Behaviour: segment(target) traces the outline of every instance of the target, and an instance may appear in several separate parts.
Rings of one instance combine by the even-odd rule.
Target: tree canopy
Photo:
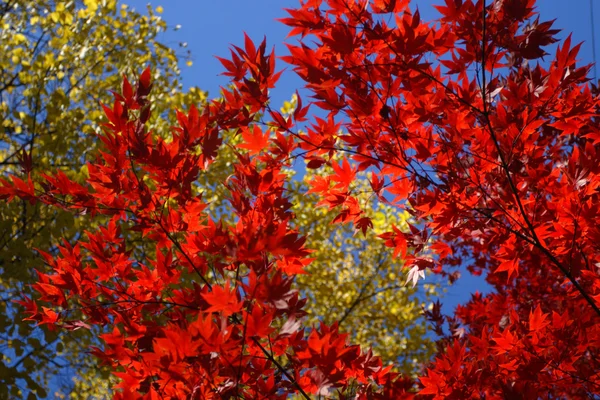
[[[115,399],[326,398],[363,399],[462,398],[593,398],[600,394],[599,355],[599,201],[598,90],[587,78],[590,67],[577,65],[578,46],[565,39],[546,63],[546,47],[558,41],[552,22],[540,22],[532,0],[493,1],[449,0],[437,7],[441,18],[426,23],[407,0],[313,0],[301,2],[283,21],[297,39],[282,58],[302,80],[310,97],[297,95],[294,106],[280,111],[271,106],[269,94],[281,76],[274,53],[247,36],[222,63],[231,84],[222,90],[221,97],[176,113],[177,124],[162,134],[153,133],[152,68],[146,68],[133,84],[125,78],[100,127],[97,157],[87,163],[83,180],[59,170],[35,175],[24,159],[21,170],[0,181],[0,197],[12,204],[33,204],[86,216],[97,223],[56,244],[58,252],[38,250],[48,267],[34,285],[37,295],[19,297],[29,320],[65,332],[85,330],[97,334],[101,342],[91,353],[109,367],[119,382],[114,388]],[[399,298],[404,284],[419,285],[426,272],[454,279],[458,266],[483,275],[494,290],[486,295],[476,293],[452,315],[443,315],[439,301],[422,310],[437,338],[434,355],[428,361],[427,342],[415,342],[420,370],[397,353],[403,336],[419,335],[382,306],[389,291]],[[298,158],[306,161],[306,192],[290,170]],[[404,365],[404,375],[356,341],[370,343],[387,359]],[[387,344],[381,328],[397,333],[399,343]],[[401,301],[415,328],[419,322],[407,301]],[[145,240],[138,248],[133,238]]]
[[[170,127],[176,119],[176,109],[184,109],[193,104],[201,108],[208,95],[197,88],[182,91],[177,53],[157,40],[159,34],[170,28],[160,16],[162,10],[149,8],[146,16],[114,1],[54,2],[14,1],[2,4],[3,45],[1,85],[3,122],[0,138],[0,167],[4,175],[24,171],[37,180],[43,172],[60,169],[73,181],[82,182],[89,176],[87,162],[98,156],[95,132],[99,129],[103,115],[100,104],[110,102],[111,92],[121,86],[122,74],[132,74],[139,64],[152,65],[153,91],[149,94],[154,112],[147,124],[153,135],[168,137]],[[22,320],[12,301],[23,293],[28,295],[40,272],[48,272],[36,250],[57,253],[60,240],[78,241],[82,233],[108,221],[100,217],[72,213],[67,210],[22,201],[2,204],[1,222],[3,235],[0,268],[3,298],[0,328],[5,355],[0,365],[3,390],[0,397],[39,396],[79,398],[106,397],[114,383],[107,368],[88,356],[88,346],[99,345],[97,337],[104,328],[89,332],[84,329],[59,332],[35,329]],[[402,360],[403,370],[410,371],[431,353],[432,341],[424,337],[424,320],[421,313],[422,298],[417,298],[413,289],[391,284],[380,296],[373,296],[377,283],[373,271],[340,264],[335,258],[320,256],[320,269],[311,271],[312,279],[299,282],[304,294],[318,301],[306,308],[315,324],[325,307],[335,306],[339,314],[349,311],[347,320],[358,340],[366,345],[374,334],[382,345],[375,349],[388,360]],[[215,168],[197,179],[204,187],[212,190],[209,208],[224,215],[230,214],[230,208],[223,195],[223,181],[233,172],[232,167],[236,157],[229,147],[221,147]],[[343,236],[350,253],[380,245],[373,234],[366,243],[356,238],[350,240],[348,227],[320,224],[311,236],[311,243],[323,256],[334,243],[330,241],[332,235]],[[332,298],[325,285],[328,276],[339,268],[346,270],[346,284]],[[297,222],[300,229],[306,231],[325,215],[319,208],[307,207]],[[128,239],[136,254],[154,255],[155,245],[138,234]],[[361,326],[352,322],[364,317],[364,311],[373,306],[381,309],[382,314],[378,325]],[[397,321],[399,314],[410,333],[400,341],[394,340],[395,332],[386,321]],[[387,274],[400,274],[402,263],[395,260],[378,269]],[[297,208],[306,194],[306,185],[297,184],[293,196]],[[231,145],[241,144],[232,131],[221,133],[228,136]],[[296,105],[292,99],[281,111],[290,114]],[[346,299],[337,304],[343,290]],[[347,300],[358,301],[353,308]],[[380,217],[382,227],[389,222]],[[371,263],[371,258],[364,258],[363,263]]]

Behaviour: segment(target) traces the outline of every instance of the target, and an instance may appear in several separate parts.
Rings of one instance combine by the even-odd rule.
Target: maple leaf
[[[370,217],[364,217],[359,219],[359,220],[354,222],[356,230],[358,231],[358,230],[362,231],[363,235],[366,236],[366,233],[368,229],[373,228],[373,223]]]
[[[412,286],[415,287],[419,279],[419,278],[424,279],[425,277],[425,272],[418,265],[414,265],[408,272],[407,275],[407,279],[405,283],[405,285],[409,283],[408,282],[412,281]]]
[[[52,326],[57,323],[60,317],[60,314],[56,313],[55,311],[51,309],[46,307],[42,307],[42,318],[39,324],[48,324],[52,330]]]
[[[230,290],[230,285],[228,280],[223,287],[217,285],[213,286],[211,291],[202,294],[202,298],[207,302],[209,306],[205,311],[208,312],[214,312],[223,313],[223,315],[228,316],[241,311],[243,302],[238,299],[237,290]]]
[[[444,376],[436,371],[428,369],[427,372],[427,376],[423,376],[419,378],[420,382],[424,386],[419,392],[419,394],[424,395],[438,395],[445,392],[443,390],[446,385]]]
[[[263,133],[261,127],[257,125],[253,125],[252,128],[243,128],[241,131],[243,142],[237,146],[241,148],[248,149],[250,155],[255,155],[266,149],[269,143],[269,132],[268,130]]]
[[[66,321],[60,325],[62,328],[72,331],[78,330],[82,328],[89,330],[92,328],[90,325],[82,321]]]
[[[393,231],[384,233],[378,236],[385,240],[385,245],[388,247],[394,248],[393,256],[395,259],[399,255],[404,258],[406,255],[408,247],[408,243],[405,235],[399,228],[392,224]]]
[[[15,303],[19,304],[25,308],[25,312],[31,315],[23,320],[38,320],[39,318],[39,313],[37,303],[31,298],[25,295],[22,296],[24,297],[20,300],[15,300]]]
[[[496,344],[495,348],[499,354],[511,351],[515,346],[515,342],[517,339],[515,335],[509,330],[505,330],[501,335],[493,338],[493,339]]]
[[[496,270],[496,272],[500,272],[507,271],[508,273],[508,280],[514,274],[518,275],[518,260],[516,259],[511,259],[513,260],[508,260],[501,262],[498,266]]]
[[[266,337],[275,330],[270,325],[273,319],[273,315],[269,313],[266,313],[257,306],[254,306],[251,314],[247,314],[246,323],[246,335],[249,337]]]
[[[278,333],[279,336],[288,336],[294,334],[299,331],[302,325],[301,321],[297,320],[295,316],[291,316],[282,326],[279,332]]]
[[[333,187],[339,189],[346,191],[355,178],[356,174],[356,169],[352,167],[345,157],[344,160],[339,164],[333,162],[332,167],[335,173],[331,178],[334,182],[338,183]]]
[[[530,312],[529,319],[529,331],[538,331],[542,329],[550,324],[550,322],[547,318],[549,314],[543,314],[539,303],[536,308]]]
[[[42,300],[53,302],[59,306],[64,307],[68,304],[65,296],[62,290],[52,284],[41,283],[37,283],[33,285],[36,290],[42,294]]]

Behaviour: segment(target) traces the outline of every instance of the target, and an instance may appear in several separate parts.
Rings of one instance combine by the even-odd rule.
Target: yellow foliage
[[[196,88],[184,92],[180,83],[179,61],[174,50],[158,41],[157,35],[167,29],[166,23],[157,15],[161,10],[148,8],[147,16],[122,6],[117,11],[117,0],[52,1],[48,0],[12,0],[10,9],[0,10],[1,27],[0,34],[0,176],[19,170],[18,157],[23,149],[31,153],[33,160],[33,175],[61,168],[70,178],[83,179],[88,175],[84,162],[94,158],[98,140],[94,135],[103,121],[98,102],[112,102],[110,91],[120,88],[123,73],[131,77],[150,65],[154,74],[154,89],[151,101],[157,110],[169,110],[151,115],[150,127],[156,134],[166,136],[174,119],[174,110],[192,104],[201,105],[206,99],[206,93]],[[32,328],[28,322],[22,322],[17,308],[9,301],[1,301],[0,306],[0,348],[11,348],[10,352],[0,360],[0,399],[42,397],[51,380],[58,394],[48,393],[49,398],[58,397],[88,399],[108,397],[109,374],[105,367],[98,366],[87,353],[90,344],[97,344],[97,334],[81,330],[59,336],[54,333]],[[63,237],[75,241],[77,232],[91,227],[91,222],[85,215],[74,218],[71,214],[14,200],[11,204],[0,203],[0,289],[3,299],[17,299],[20,292],[31,292],[29,285],[36,277],[36,271],[46,271],[34,249],[56,251],[50,245]],[[71,375],[76,371],[74,391],[72,380],[56,379],[61,375]],[[61,357],[55,360],[59,345]]]
[[[315,207],[317,196],[306,194],[306,190],[315,173],[309,169],[301,181],[294,184],[294,210],[298,229],[307,236],[306,246],[316,251],[310,255],[316,259],[305,269],[308,274],[298,276],[297,281],[303,295],[309,298],[307,306],[310,324],[315,325],[320,321],[330,324],[339,320],[341,329],[351,332],[354,342],[371,348],[386,362],[395,362],[403,372],[414,373],[419,363],[424,361],[433,353],[433,342],[425,338],[426,324],[422,316],[423,307],[429,302],[429,297],[436,293],[437,285],[430,285],[430,290],[405,286],[405,273],[402,260],[392,258],[392,253],[376,235],[391,230],[392,224],[403,230],[407,228],[408,213],[398,213],[397,209],[374,200],[366,175],[360,173],[354,188],[360,201],[366,204],[367,215],[373,220],[374,228],[363,236],[362,232],[356,232],[350,224],[331,224],[336,212],[323,207]]]

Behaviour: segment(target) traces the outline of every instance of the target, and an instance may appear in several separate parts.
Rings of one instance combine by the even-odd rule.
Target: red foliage
[[[152,136],[148,131],[150,74],[144,71],[135,90],[126,80],[112,107],[105,107],[102,159],[90,164],[88,184],[78,185],[59,172],[34,185],[31,179],[0,180],[0,197],[38,201],[80,212],[111,215],[110,222],[75,246],[65,243],[59,256],[44,255],[54,274],[40,276],[40,301],[54,308],[40,307],[28,298],[20,302],[37,322],[74,329],[91,325],[110,326],[96,355],[114,367],[122,381],[116,398],[285,398],[292,393],[383,399],[413,397],[467,399],[589,398],[600,393],[600,280],[597,273],[600,260],[600,158],[597,92],[586,81],[589,68],[576,65],[578,47],[565,40],[549,64],[540,62],[545,46],[556,42],[554,24],[536,19],[533,0],[477,1],[445,0],[439,21],[427,23],[403,1],[309,0],[282,20],[301,39],[284,59],[306,83],[305,87],[326,117],[310,117],[301,102],[290,118],[270,109],[268,91],[278,79],[274,54],[267,54],[264,40],[257,48],[247,36],[244,49],[234,46],[230,60],[220,59],[234,86],[205,108],[180,114],[170,142]],[[303,239],[289,226],[291,218],[282,169],[299,153],[316,169],[329,164],[333,173],[314,179],[311,192],[321,194],[321,203],[338,212],[334,222],[351,222],[363,232],[373,227],[352,190],[357,171],[372,171],[371,186],[378,199],[410,210],[417,222],[408,233],[396,229],[380,236],[396,255],[406,258],[414,282],[426,268],[451,276],[455,267],[465,264],[473,273],[483,273],[496,291],[486,296],[476,294],[451,317],[442,315],[438,304],[426,313],[440,337],[439,352],[417,382],[399,377],[369,353],[351,345],[336,326],[307,330],[301,328],[304,302],[292,288],[293,277],[310,261]],[[199,173],[212,167],[223,129],[239,129],[243,142],[234,173],[226,182],[236,223],[232,225],[206,213],[193,185]],[[134,260],[122,231],[138,232],[156,244],[156,259]],[[267,131],[253,122],[263,115],[271,115],[276,139],[269,142]],[[343,161],[330,160],[337,152]]]
[[[587,83],[588,68],[575,65],[579,46],[571,47],[570,38],[561,45],[550,63],[534,62],[546,54],[543,47],[557,41],[551,22],[539,22],[533,12],[534,0],[496,1],[484,8],[484,2],[446,0],[437,23],[425,23],[402,2],[375,2],[366,8],[363,1],[311,1],[282,21],[304,35],[284,58],[306,82],[315,99],[315,105],[328,113],[328,124],[343,122],[344,130],[324,129],[299,137],[301,147],[316,158],[336,152],[344,156],[344,169],[335,166],[332,175],[315,182],[312,191],[322,194],[324,203],[338,208],[342,218],[347,219],[345,210],[357,204],[350,185],[332,185],[328,182],[343,182],[352,168],[373,170],[372,189],[379,199],[410,209],[419,223],[411,235],[395,230],[381,236],[397,255],[406,256],[414,280],[417,272],[429,267],[448,275],[457,265],[466,265],[475,273],[484,272],[496,291],[488,296],[476,295],[452,317],[443,317],[437,308],[426,313],[442,336],[444,323],[450,323],[450,332],[440,340],[440,352],[422,377],[420,394],[441,398],[583,398],[600,393],[599,303],[600,299],[598,229],[600,184],[598,162],[598,96]],[[353,221],[363,227],[360,211],[353,213]],[[429,236],[435,244],[424,246]],[[396,7],[394,16],[384,14]]]

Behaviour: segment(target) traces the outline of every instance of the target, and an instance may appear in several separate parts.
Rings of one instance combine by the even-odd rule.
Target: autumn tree
[[[249,61],[240,64],[244,68],[254,67],[254,80],[235,81],[238,87],[223,91],[224,100],[214,100],[200,111],[193,107],[187,114],[178,113],[179,126],[174,128],[170,140],[151,135],[144,125],[150,119],[149,95],[151,74],[147,68],[134,88],[126,79],[111,108],[104,108],[108,119],[100,137],[104,145],[97,162],[87,164],[90,177],[81,185],[60,172],[44,176],[37,189],[31,178],[4,180],[0,196],[65,207],[69,209],[110,216],[110,222],[88,233],[74,246],[65,241],[58,257],[42,252],[53,272],[41,275],[35,288],[43,293],[41,298],[61,308],[39,308],[29,297],[19,301],[38,323],[58,325],[67,330],[109,325],[113,328],[100,336],[106,345],[94,349],[95,354],[115,369],[115,375],[122,379],[115,397],[216,398],[235,396],[246,398],[284,398],[295,392],[309,399],[309,393],[324,394],[338,390],[366,395],[379,389],[400,393],[410,385],[383,367],[379,359],[355,346],[349,346],[336,324],[305,332],[302,326],[304,302],[292,288],[293,277],[311,261],[303,239],[290,225],[291,204],[285,196],[283,165],[290,162],[288,151],[276,151],[293,142],[279,135],[272,153],[261,149],[253,157],[239,152],[234,174],[224,181],[235,218],[208,214],[196,183],[199,174],[210,170],[221,143],[220,128],[251,129],[252,135],[263,136],[261,125],[253,124],[255,114],[266,106],[268,89],[275,83],[274,54],[267,54],[264,41],[258,49],[248,38],[245,49],[237,52]],[[125,238],[124,231],[140,232],[157,246],[154,256],[135,256]],[[256,91],[248,92],[248,82]]]
[[[22,169],[36,177],[40,172],[57,168],[79,183],[89,174],[85,162],[93,159],[96,131],[103,112],[97,107],[120,82],[120,74],[129,70],[133,60],[154,65],[153,117],[147,124],[154,135],[165,136],[175,117],[175,108],[187,108],[189,104],[202,104],[206,96],[196,88],[184,93],[179,89],[177,60],[173,51],[155,40],[156,35],[168,27],[151,8],[147,17],[113,2],[36,2],[12,1],[4,5],[4,41],[6,48],[3,60],[3,122],[2,173],[14,173]],[[369,233],[365,241],[354,235],[350,226],[315,223],[325,216],[324,209],[311,207],[306,200],[306,185],[295,184],[290,196],[297,209],[306,206],[295,223],[302,232],[311,232],[309,243],[316,250],[319,268],[309,268],[310,278],[299,279],[301,292],[314,300],[307,309],[311,324],[316,324],[325,309],[331,310],[326,321],[330,323],[341,317],[359,343],[373,345],[386,361],[398,361],[404,371],[411,371],[432,352],[432,342],[424,337],[424,321],[420,312],[427,296],[416,296],[415,289],[392,283],[380,292],[378,284],[401,274],[402,260],[377,259],[375,249],[382,246],[375,234]],[[2,377],[5,389],[14,397],[30,392],[42,397],[47,386],[61,389],[52,396],[71,392],[69,397],[105,396],[111,383],[96,363],[82,355],[98,333],[91,335],[84,330],[30,333],[30,328],[21,322],[10,302],[21,291],[29,292],[29,284],[44,268],[33,249],[57,252],[56,242],[59,237],[77,240],[81,231],[102,223],[102,217],[91,218],[22,201],[3,205],[2,219],[5,235],[3,245],[3,326],[7,333],[2,341],[6,349]],[[243,140],[233,130],[221,132],[231,147],[222,146],[211,172],[198,176],[198,181],[205,189],[210,188],[208,208],[212,211],[231,216],[231,206],[225,201],[223,181],[231,174],[236,156],[232,149]],[[340,263],[329,250],[339,240],[343,241],[346,253],[361,254],[360,269],[348,262]],[[156,249],[138,234],[127,238],[136,254],[152,255]],[[373,308],[380,310],[378,323],[365,326],[357,323]],[[330,275],[339,273],[344,276],[336,292],[327,291]],[[378,216],[378,229],[385,230],[391,220],[384,218],[381,209],[373,212]],[[394,339],[400,327],[408,333],[399,340]],[[291,114],[295,105],[293,100],[282,112]],[[79,377],[71,390],[73,374]],[[434,293],[432,286],[427,288],[427,294]]]
[[[49,268],[35,286],[41,299],[20,298],[31,320],[65,330],[110,328],[100,336],[104,344],[92,350],[121,379],[115,398],[286,398],[290,396],[332,398],[592,398],[600,393],[597,359],[600,282],[598,278],[598,160],[597,91],[587,80],[588,67],[575,64],[578,47],[565,40],[546,64],[544,47],[557,41],[553,22],[539,22],[532,0],[477,2],[448,0],[438,7],[440,20],[425,23],[406,0],[313,0],[302,2],[283,21],[299,39],[283,58],[302,79],[321,115],[313,116],[302,98],[288,116],[270,107],[269,94],[279,77],[274,54],[246,37],[243,47],[233,46],[231,58],[221,60],[231,83],[219,100],[177,114],[178,125],[165,138],[151,133],[150,69],[143,72],[135,86],[125,80],[111,107],[106,107],[99,156],[88,164],[89,177],[81,183],[59,171],[34,178],[25,174],[1,180],[0,198],[42,204],[109,219],[83,234],[78,243],[63,242],[57,255],[41,252]],[[358,234],[376,233],[388,249],[387,257],[402,259],[409,280],[417,285],[426,269],[450,277],[459,265],[484,275],[496,291],[486,296],[476,294],[452,316],[443,316],[439,304],[424,312],[440,339],[435,357],[416,380],[396,375],[368,350],[352,345],[336,323],[304,326],[306,304],[293,285],[294,277],[319,263],[295,223],[288,169],[296,158],[304,158],[312,172],[309,191],[331,212],[332,222],[351,224]],[[213,212],[204,199],[216,191],[201,181],[219,162],[219,151],[228,146],[234,153],[233,172],[220,185],[231,212]],[[380,233],[372,213],[373,202],[364,202],[361,176],[368,175],[370,196],[394,218],[408,213],[412,216]],[[136,231],[156,246],[154,253],[136,254],[128,238]]]
[[[150,8],[145,16],[114,1],[46,1],[8,0],[0,2],[0,38],[2,45],[0,57],[0,170],[3,176],[23,170],[34,178],[50,170],[60,170],[78,182],[87,177],[86,156],[96,145],[95,132],[103,115],[98,103],[110,101],[110,92],[120,85],[122,73],[130,73],[139,62],[153,66],[156,95],[152,97],[155,106],[163,111],[155,114],[149,125],[159,134],[166,133],[176,107],[191,103],[201,103],[206,95],[195,87],[184,93],[181,86],[176,52],[158,41],[157,36],[168,28],[158,13]],[[83,330],[70,332],[31,331],[31,327],[20,318],[12,302],[20,292],[30,293],[29,285],[37,279],[37,271],[45,271],[35,249],[55,252],[59,237],[75,241],[84,229],[97,225],[99,221],[56,208],[16,201],[0,204],[0,289],[2,293],[0,307],[0,346],[3,356],[0,362],[0,398],[19,398],[32,391],[42,398],[52,380],[52,387],[68,394],[73,384],[71,377],[80,376],[72,395],[87,399],[94,394],[106,393],[109,384],[107,372],[84,355],[93,336]]]
[[[421,394],[441,398],[587,398],[598,394],[598,260],[598,165],[597,89],[588,83],[589,66],[576,65],[579,45],[572,46],[569,37],[559,46],[550,63],[544,63],[545,47],[557,41],[553,22],[540,22],[532,0],[496,1],[448,1],[437,7],[441,18],[428,24],[403,1],[336,1],[307,1],[282,21],[292,27],[291,35],[301,35],[300,43],[289,45],[290,55],[284,59],[293,66],[315,98],[314,105],[328,113],[327,124],[301,134],[282,123],[280,127],[296,137],[314,166],[328,163],[332,154],[342,154],[343,160],[324,178],[315,179],[312,188],[323,196],[323,202],[340,210],[340,215],[362,226],[369,224],[350,186],[358,170],[371,171],[372,192],[382,201],[412,212],[417,222],[409,232],[394,229],[381,236],[411,267],[410,277],[416,280],[426,268],[445,273],[462,264],[475,273],[483,273],[496,291],[486,296],[477,294],[452,317],[441,316],[439,305],[427,313],[441,337],[439,354],[421,379]],[[342,134],[332,126],[343,124]],[[413,245],[430,241],[432,246]]]

